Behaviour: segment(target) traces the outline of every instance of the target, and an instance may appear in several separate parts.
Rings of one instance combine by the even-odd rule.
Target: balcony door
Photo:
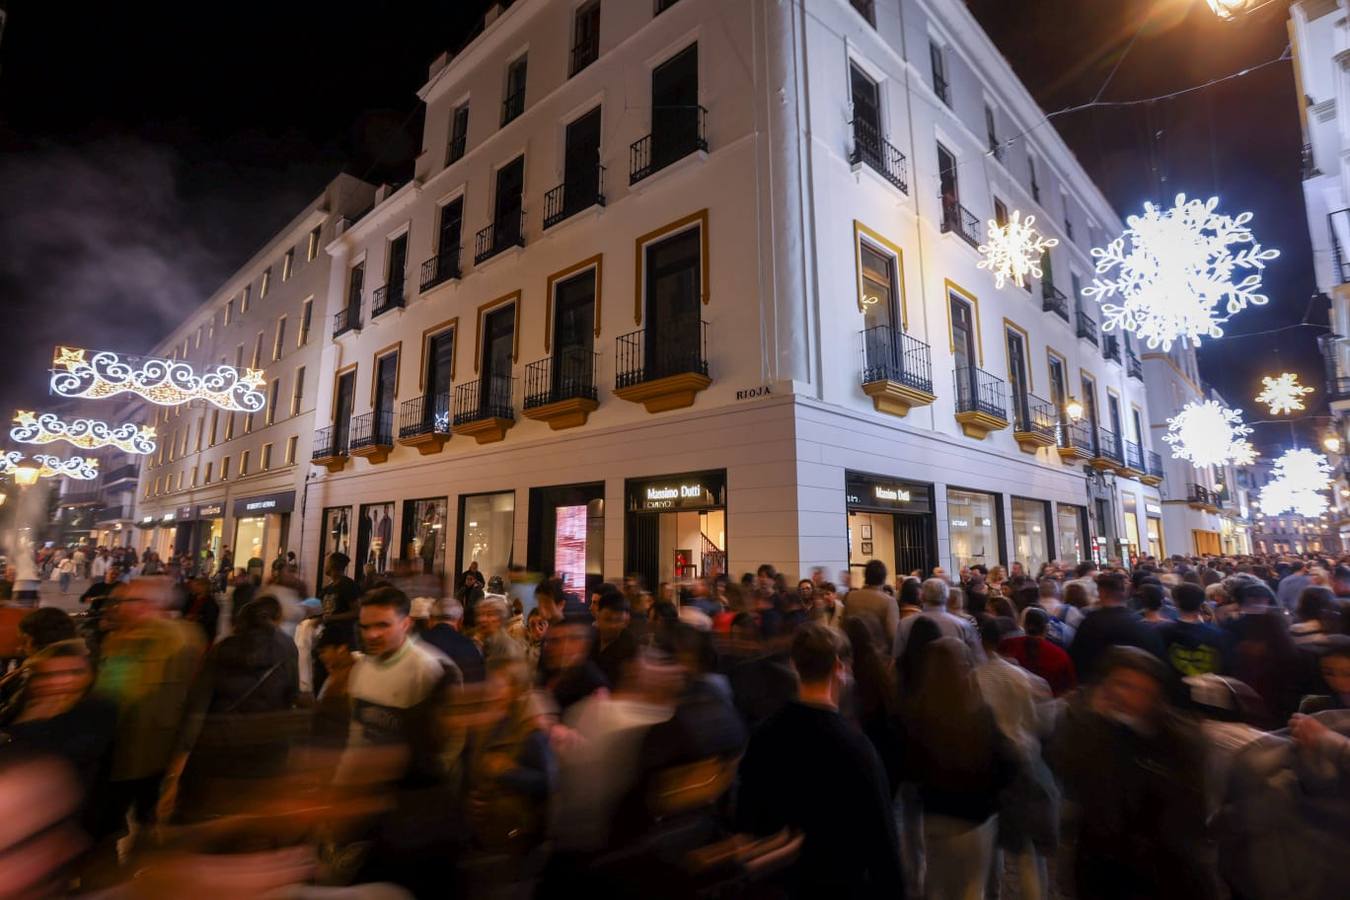
[[[396,399],[398,362],[398,353],[394,352],[379,358],[376,369],[374,407],[374,422],[372,428],[372,436],[378,444],[390,443],[393,412]]]
[[[521,232],[521,224],[524,156],[520,156],[497,171],[494,213],[494,249],[499,249],[519,243]]]
[[[437,418],[448,415],[450,407],[455,332],[452,328],[432,336],[428,342],[426,358],[426,371],[424,375],[425,394],[423,404],[423,424],[429,428],[438,428]]]
[[[334,404],[333,447],[345,452],[349,445],[349,434],[354,402],[356,372],[353,370],[340,375],[337,382]]]
[[[959,223],[959,217],[956,211],[960,203],[957,175],[957,165],[954,155],[939,143],[937,149],[937,155],[940,184],[940,193],[945,221]]]
[[[1062,424],[1066,422],[1066,408],[1068,396],[1067,385],[1064,364],[1062,360],[1054,356],[1050,356],[1048,362],[1050,381],[1050,398],[1056,409],[1057,420]]]
[[[359,320],[362,293],[363,289],[365,264],[363,262],[355,265],[350,269],[347,304],[348,314],[348,327],[354,326]]]
[[[1088,375],[1082,375],[1081,380],[1081,388],[1083,395],[1082,402],[1084,409],[1084,415],[1091,430],[1091,446],[1095,452],[1099,445],[1099,415],[1096,401],[1095,382]]]
[[[436,273],[438,281],[450,277],[458,265],[459,253],[462,237],[463,215],[463,196],[451,200],[441,207],[438,227]]]
[[[881,133],[879,88],[877,84],[856,65],[850,65],[850,82],[852,105],[854,139],[863,156],[874,162],[880,158],[880,139]]]
[[[1115,446],[1113,448],[1117,457],[1123,458],[1123,443],[1125,436],[1123,431],[1122,418],[1119,400],[1114,394],[1108,394],[1108,411],[1110,419],[1111,429],[1114,435]]]
[[[406,231],[389,241],[388,258],[388,269],[386,278],[387,290],[386,303],[392,303],[396,301],[403,295],[406,275],[408,248],[408,235]]]
[[[601,128],[601,110],[598,106],[567,125],[565,133],[564,172],[564,198],[565,212],[569,213],[579,211],[593,204],[599,194],[599,163]]]
[[[890,378],[894,369],[898,368],[899,360],[895,305],[895,267],[892,257],[881,253],[865,242],[861,242],[859,248],[862,279],[862,294],[861,301],[864,317],[864,347],[869,380],[874,380],[874,376]]]
[[[589,395],[592,387],[592,363],[594,347],[594,311],[596,280],[596,269],[590,269],[557,284],[555,289],[553,330],[554,340],[551,380],[553,395],[559,399]]]
[[[696,42],[655,68],[652,73],[652,165],[658,169],[686,155],[697,141],[699,132],[698,59]]]
[[[480,411],[485,417],[494,415],[491,410],[508,406],[510,401],[512,369],[514,350],[515,304],[508,304],[497,308],[486,314],[483,323],[481,378],[480,385]]]
[[[972,405],[977,398],[975,390],[977,362],[976,336],[971,305],[953,295],[949,295],[951,323],[951,334],[957,381],[958,400]]]
[[[1029,430],[1031,425],[1028,395],[1028,380],[1025,341],[1021,334],[1011,329],[1006,329],[1006,338],[1009,374],[1012,386],[1015,415],[1019,427],[1024,430]]]
[[[700,355],[701,233],[700,228],[691,228],[646,247],[646,304],[645,355],[647,380],[699,370]]]

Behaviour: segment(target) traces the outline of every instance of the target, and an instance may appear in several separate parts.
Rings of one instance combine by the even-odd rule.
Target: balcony
[[[450,419],[450,396],[447,392],[435,395],[424,395],[403,402],[400,407],[398,441],[399,445],[416,448],[420,455],[431,455],[440,452],[451,436]]]
[[[479,444],[499,442],[516,422],[512,397],[515,379],[509,376],[491,376],[455,386],[453,409],[453,433],[472,435]]]
[[[94,513],[94,521],[99,524],[118,521],[131,521],[134,517],[134,511],[130,506],[116,505],[102,508]]]
[[[365,458],[372,464],[384,463],[393,448],[393,410],[368,413],[354,418],[351,423],[350,456]]]
[[[1316,165],[1313,153],[1313,147],[1309,144],[1303,144],[1302,149],[1300,163],[1300,171],[1302,180],[1308,180],[1312,178],[1320,176],[1322,173]]]
[[[1133,350],[1126,350],[1126,367],[1128,376],[1137,380],[1143,381],[1142,365],[1141,360]]]
[[[972,213],[953,199],[943,196],[941,200],[942,204],[942,216],[941,233],[954,233],[974,248],[978,248],[981,242],[979,223],[978,218]]]
[[[1146,471],[1142,448],[1138,443],[1126,440],[1125,446],[1123,475],[1139,480]]]
[[[599,37],[598,32],[594,31],[580,38],[571,50],[569,77],[576,75],[598,59],[599,53]]]
[[[338,433],[336,426],[329,426],[316,431],[311,458],[312,465],[325,467],[329,473],[337,473],[343,469],[349,457],[346,432]]]
[[[1125,461],[1123,442],[1119,435],[1104,427],[1099,426],[1097,430],[1097,439],[1095,453],[1088,461],[1091,466],[1099,470],[1114,470],[1118,472],[1124,469]]]
[[[949,107],[951,106],[950,91],[949,83],[943,75],[935,71],[933,73],[933,88],[935,93],[942,102]]]
[[[502,109],[501,126],[505,126],[522,114],[524,110],[525,100],[525,87],[523,83],[517,90],[505,96],[502,102]]]
[[[1089,460],[1097,455],[1096,436],[1089,422],[1080,419],[1076,420],[1060,421],[1056,428],[1058,451],[1062,461],[1071,463],[1080,460]]]
[[[582,176],[574,178],[555,187],[546,193],[543,228],[547,229],[576,214],[592,207],[604,207],[603,180],[604,167],[597,164]]]
[[[1350,283],[1350,260],[1347,260],[1343,245],[1343,239],[1350,242],[1350,208],[1335,211],[1328,214],[1328,230],[1332,246],[1333,260],[1333,267],[1332,276],[1338,284]]]
[[[1069,312],[1069,302],[1067,296],[1047,279],[1042,281],[1042,311],[1051,312],[1059,316],[1067,323],[1070,317]]]
[[[1162,460],[1158,453],[1148,450],[1147,455],[1146,468],[1140,479],[1143,483],[1152,486],[1157,486],[1163,482],[1163,475]]]
[[[883,178],[904,193],[908,194],[907,175],[907,160],[904,154],[882,137],[873,124],[856,117],[853,122],[853,147],[850,157],[850,164],[855,167],[865,164],[875,171]]]
[[[1319,337],[1319,345],[1322,353],[1326,375],[1326,390],[1327,400],[1333,412],[1350,411],[1350,343],[1344,338],[1337,335]]]
[[[346,307],[338,311],[334,316],[333,337],[334,341],[348,332],[359,332],[362,326],[361,315],[361,298],[358,296],[348,303]]]
[[[662,328],[659,334],[649,328],[616,337],[616,378],[615,395],[628,402],[641,402],[649,413],[653,413],[692,406],[697,394],[710,386],[706,341],[707,322],[693,320],[686,323],[672,323]]]
[[[402,308],[406,305],[406,295],[405,284],[402,280],[376,288],[372,295],[372,319],[392,310]]]
[[[512,247],[525,247],[523,210],[518,214],[513,214],[508,218],[491,223],[476,233],[474,263],[478,265]]]
[[[912,407],[930,405],[935,399],[932,382],[930,346],[888,325],[878,325],[860,332],[862,359],[861,385],[864,393],[871,398],[877,411],[904,417]]]
[[[1098,345],[1098,334],[1096,321],[1081,309],[1076,311],[1076,331],[1077,337],[1087,340],[1094,345]]]
[[[630,144],[630,185],[638,183],[651,175],[696,152],[707,152],[706,125],[707,109],[699,107],[673,109],[660,107],[653,109],[653,132]],[[664,118],[665,127],[656,129],[657,116]]]
[[[982,440],[992,431],[1006,428],[1009,424],[1007,409],[1007,385],[1003,380],[974,366],[965,366],[955,369],[954,376],[956,391],[955,417],[966,436]]]
[[[446,166],[453,164],[463,157],[466,151],[467,137],[467,133],[460,133],[452,136],[447,147]]]
[[[1102,355],[1104,359],[1119,363],[1121,360],[1121,351],[1119,338],[1113,335],[1101,335],[1101,343]]]
[[[1021,397],[1015,396],[1013,404],[1015,413],[1014,438],[1022,451],[1034,454],[1041,449],[1055,446],[1057,442],[1057,411],[1053,403],[1026,392]]]
[[[99,490],[65,493],[60,495],[57,502],[61,507],[85,507],[99,505],[102,501],[102,495]]]
[[[419,287],[420,292],[425,292],[438,285],[452,279],[459,279],[461,275],[459,261],[460,248],[457,244],[454,248],[446,248],[422,263]]]
[[[569,348],[558,354],[528,364],[526,368],[523,414],[528,418],[548,422],[552,431],[585,425],[590,413],[599,406],[595,378],[598,354],[578,348]]]
[[[1202,485],[1192,483],[1187,485],[1187,503],[1193,509],[1209,512],[1217,512],[1219,508],[1219,501],[1215,492]]]
[[[102,477],[102,483],[106,486],[113,484],[120,481],[131,480],[136,480],[139,475],[139,467],[135,464],[130,464],[116,468],[105,473]]]

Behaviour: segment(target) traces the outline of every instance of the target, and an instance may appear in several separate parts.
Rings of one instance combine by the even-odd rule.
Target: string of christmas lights
[[[62,346],[56,349],[51,386],[54,393],[64,397],[98,399],[130,392],[161,406],[176,406],[197,399],[204,400],[226,411],[259,412],[265,404],[265,396],[257,389],[265,382],[262,371],[250,368],[241,373],[235,367],[220,365],[198,377],[190,364],[178,361],[124,357],[110,351],[98,351],[86,360],[87,350]]]
[[[65,422],[53,413],[36,414],[30,411],[18,411],[9,437],[16,442],[30,444],[47,444],[63,440],[82,449],[90,450],[105,447],[114,447],[128,454],[144,455],[153,453],[157,449],[154,427],[126,423],[113,427],[99,420],[81,418]]]

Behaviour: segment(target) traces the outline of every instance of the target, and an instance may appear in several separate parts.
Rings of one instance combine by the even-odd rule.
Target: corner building
[[[1110,556],[1149,550],[1126,516],[1157,506],[1161,464],[1152,449],[1140,359],[1122,334],[1103,335],[1079,289],[1091,272],[1090,251],[1123,227],[962,3],[951,0],[889,2],[665,0],[650,2],[522,0],[490,10],[481,33],[457,53],[435,61],[419,94],[427,106],[424,144],[412,182],[378,194],[376,206],[329,243],[332,265],[303,554],[315,574],[325,553],[341,548],[360,563],[462,571],[473,559],[490,575],[515,564],[562,573],[572,586],[637,571],[652,585],[723,568],[736,575],[766,561],[789,573],[856,571],[873,556],[895,571]],[[985,223],[1016,211],[1058,240],[1033,283],[1001,287],[978,264]]]

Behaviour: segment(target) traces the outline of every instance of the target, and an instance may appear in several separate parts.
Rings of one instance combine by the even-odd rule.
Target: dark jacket
[[[460,670],[465,684],[482,682],[485,678],[485,665],[482,653],[472,639],[464,635],[449,624],[442,621],[421,634],[420,639],[430,646],[435,648],[456,663]]]
[[[1086,683],[1095,681],[1100,660],[1112,646],[1121,645],[1142,648],[1163,660],[1164,656],[1162,645],[1157,629],[1146,625],[1125,606],[1099,608],[1088,613],[1079,627],[1069,650],[1079,681]]]

